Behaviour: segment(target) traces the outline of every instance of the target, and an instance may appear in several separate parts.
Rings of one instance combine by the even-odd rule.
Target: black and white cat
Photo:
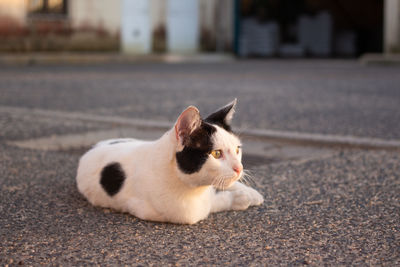
[[[251,205],[261,205],[264,198],[255,190],[237,181],[243,176],[241,141],[232,133],[230,125],[236,105],[236,100],[215,112],[203,120],[196,107],[190,106],[182,112],[172,129],[168,131],[159,139],[155,141],[145,141],[133,139],[117,139],[101,141],[80,158],[76,179],[79,191],[94,205],[131,213],[141,219],[154,221],[192,224],[206,218],[210,212],[217,212],[227,210],[245,210]]]

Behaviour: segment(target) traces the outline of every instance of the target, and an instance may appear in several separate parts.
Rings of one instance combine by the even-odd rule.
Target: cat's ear
[[[222,127],[227,131],[231,131],[231,129],[230,125],[234,114],[237,101],[236,97],[232,102],[221,108],[210,115],[204,120],[206,121],[215,124],[216,124]]]
[[[196,107],[192,106],[190,106],[185,110],[184,110],[178,118],[174,128],[175,128],[175,135],[177,140],[184,146],[185,142],[193,131],[199,127],[200,127],[201,123],[201,119],[199,111]]]

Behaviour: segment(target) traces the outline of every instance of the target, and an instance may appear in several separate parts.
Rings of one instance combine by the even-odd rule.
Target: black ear
[[[206,118],[205,121],[223,127],[226,131],[231,131],[230,123],[231,123],[235,109],[237,101],[236,97],[232,102],[218,110],[213,113]]]

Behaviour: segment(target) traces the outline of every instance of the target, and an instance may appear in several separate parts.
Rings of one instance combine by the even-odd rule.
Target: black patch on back
[[[101,173],[100,182],[100,183],[109,196],[113,196],[119,192],[122,187],[123,184],[126,177],[124,172],[120,164],[116,162],[115,163],[111,163],[104,167]]]
[[[213,113],[206,118],[205,121],[211,123],[211,124],[215,124],[225,129],[226,131],[231,132],[231,126],[226,123],[225,120],[226,117],[230,110],[232,109],[233,105],[229,105]]]
[[[211,139],[212,134],[216,131],[215,127],[206,122],[202,121],[201,126],[196,130],[189,136],[184,140],[184,149],[176,154],[177,163],[179,168],[183,173],[190,174],[194,173],[199,171],[208,158],[209,154],[212,150],[213,146]]]
[[[109,145],[112,145],[122,143],[132,142],[128,140],[118,140],[116,141],[110,142]]]

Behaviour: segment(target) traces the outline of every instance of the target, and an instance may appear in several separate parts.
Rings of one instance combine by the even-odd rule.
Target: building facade
[[[121,34],[125,26],[124,21],[135,21],[138,16],[144,17],[150,41],[150,49],[146,52],[168,52],[168,29],[171,18],[177,17],[179,23],[179,11],[185,18],[193,18],[193,14],[186,14],[184,7],[179,9],[179,1],[153,0],[134,1],[130,0],[0,0],[0,51],[18,52],[31,51],[118,51],[123,48]],[[196,15],[196,51],[231,51],[233,39],[233,0],[193,0],[196,9],[188,10]],[[144,3],[148,8],[140,10],[140,2]],[[170,5],[178,6],[178,10],[172,10]],[[124,7],[132,7],[128,11]],[[170,32],[177,31],[174,27]],[[135,53],[134,49],[130,52]],[[135,7],[139,7],[136,11]]]
[[[127,53],[189,53],[209,51],[226,52],[233,52],[240,56],[313,56],[320,57],[343,56],[358,56],[364,53],[398,53],[400,49],[400,0],[394,0],[194,0],[0,0],[0,52],[61,51],[121,51]]]

